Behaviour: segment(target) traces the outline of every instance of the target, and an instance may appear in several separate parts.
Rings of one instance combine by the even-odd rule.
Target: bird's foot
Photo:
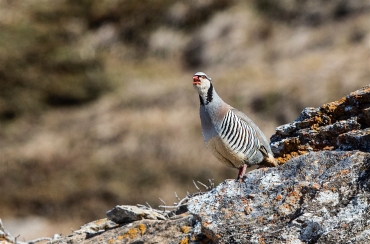
[[[244,186],[246,183],[247,176],[245,175],[241,176],[243,177],[238,176],[238,179],[237,177],[236,182],[240,183],[238,185],[238,195],[241,195],[239,196],[243,195],[242,193],[245,186]]]
[[[235,179],[235,182],[243,183],[246,182],[246,178],[248,177],[244,176],[241,178],[239,178],[239,177]]]
[[[239,170],[238,176],[236,180],[237,181],[241,182],[240,183],[244,182],[246,178],[245,173],[247,166],[245,163]]]

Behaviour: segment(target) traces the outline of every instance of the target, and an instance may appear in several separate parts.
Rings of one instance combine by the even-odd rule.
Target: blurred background
[[[304,107],[316,107],[335,100],[370,83],[370,2],[366,0],[286,0],[282,1],[266,0],[141,0],[0,0],[0,217],[13,236],[20,235],[19,240],[52,235],[56,233],[66,235],[83,224],[104,217],[106,211],[119,204],[149,204],[153,207],[160,205],[159,196],[169,205],[176,201],[174,191],[183,198],[187,191],[196,192],[192,179],[206,183],[212,178],[217,185],[227,178],[235,178],[238,170],[225,167],[207,150],[202,138],[198,114],[199,104],[198,95],[192,87],[192,75],[198,71],[204,71],[212,78],[215,88],[225,101],[249,115],[261,128],[268,138],[273,134],[276,126],[293,121]]]

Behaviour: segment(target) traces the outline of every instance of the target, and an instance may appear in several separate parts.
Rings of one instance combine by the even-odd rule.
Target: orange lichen
[[[333,150],[334,148],[334,146],[325,146],[325,147],[321,149],[323,150]]]
[[[265,220],[263,216],[259,217],[258,216],[257,220],[262,223],[265,223]]]
[[[104,219],[100,219],[93,222],[98,225],[99,224],[103,223],[104,222],[108,220],[105,218]]]
[[[120,241],[124,239],[124,237],[123,236],[119,236],[116,238]]]
[[[331,113],[336,112],[336,111],[340,105],[344,104],[346,100],[346,98],[343,98],[337,101],[325,104],[321,107],[324,110],[328,113]]]
[[[277,196],[276,196],[275,200],[279,201],[283,198],[281,197],[283,196],[279,195]]]
[[[346,97],[342,97],[341,99],[336,102],[340,105],[345,103],[346,101]]]
[[[321,124],[323,122],[321,117],[317,116],[315,116],[314,119],[314,121],[318,123],[319,124]]]
[[[328,187],[327,183],[324,183],[322,186],[323,190],[328,190]]]
[[[343,175],[350,173],[350,170],[346,169],[344,170],[340,170],[340,174]]]
[[[247,216],[248,215],[252,212],[253,209],[251,207],[247,206],[244,208],[244,211]]]
[[[108,243],[114,243],[116,241],[112,239],[110,239],[109,238]]]
[[[319,190],[321,187],[318,183],[314,183],[312,186],[313,189],[315,190]]]
[[[282,157],[279,157],[275,158],[279,165],[281,165],[285,163],[291,159],[300,155],[304,155],[304,154],[308,153],[306,146],[301,145],[303,146],[301,146],[298,146],[298,149],[301,149],[297,151],[293,151],[289,153],[285,154],[284,153]]]
[[[319,130],[320,126],[317,124],[313,124],[311,127],[312,130],[317,130],[315,131]]]
[[[186,238],[181,240],[179,243],[180,244],[188,244],[189,242],[189,240],[187,236]]]
[[[249,200],[247,198],[243,197],[242,196],[241,200],[245,205],[249,204]]]
[[[191,230],[191,227],[189,226],[182,226],[181,229],[182,232],[186,234],[190,232],[189,231]]]
[[[277,157],[279,158],[275,158],[279,166],[280,165],[281,165],[288,161],[287,159],[282,157]]]
[[[289,205],[285,203],[279,206],[280,209],[286,209],[290,210],[290,205]]]
[[[294,196],[295,197],[299,196],[299,192],[297,191],[292,191],[290,192],[289,192],[288,196],[291,197],[289,196]]]
[[[141,224],[138,225],[138,229],[141,231],[141,235],[144,235],[146,231],[146,225],[141,223]]]
[[[260,237],[259,240],[261,244],[266,244],[266,242],[265,242],[263,237]]]
[[[136,238],[139,231],[137,228],[133,228],[129,230],[128,229],[127,234],[126,232],[123,236],[123,238],[128,238],[132,239]]]

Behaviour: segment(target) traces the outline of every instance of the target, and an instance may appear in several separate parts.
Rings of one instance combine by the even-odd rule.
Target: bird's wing
[[[251,126],[245,121],[239,118],[233,111],[234,110],[229,110],[225,115],[222,121],[221,126],[220,135],[225,142],[233,151],[237,152],[241,152],[246,155],[247,158],[252,158],[256,154],[259,149],[261,144],[255,131],[253,127]]]
[[[255,132],[260,144],[264,146],[264,149],[261,149],[266,151],[272,155],[272,152],[270,148],[268,140],[256,124],[246,115],[240,111],[234,108],[233,107],[232,111],[238,118],[247,123],[250,127],[254,129]]]

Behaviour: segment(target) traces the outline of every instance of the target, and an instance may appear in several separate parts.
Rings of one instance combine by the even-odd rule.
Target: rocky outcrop
[[[370,239],[370,210],[370,195],[368,183],[370,172],[370,154],[361,152],[312,152],[303,156],[295,158],[278,168],[262,169],[255,170],[249,173],[245,182],[237,182],[233,180],[226,181],[213,190],[201,196],[192,198],[188,204],[189,212],[195,216],[200,226],[198,231],[205,233],[214,243],[364,243]]]
[[[370,152],[369,133],[370,120],[370,86],[366,86],[338,101],[326,104],[318,108],[305,108],[298,119],[292,123],[278,127],[272,139],[273,150],[281,165],[275,168],[259,168],[248,173],[244,181],[227,180],[216,187],[208,187],[206,192],[199,192],[179,201],[172,211],[158,210],[143,206],[118,206],[107,212],[108,218],[95,221],[85,225],[68,236],[49,239],[51,243],[63,244],[68,243],[193,243],[367,243],[370,238]],[[17,241],[0,226],[0,239],[11,243]]]
[[[89,223],[69,236],[60,238],[51,242],[55,244],[76,243],[84,243],[88,244],[101,243],[133,243],[137,244],[142,243],[188,243],[191,235],[190,231],[194,223],[193,216],[189,214],[181,216],[177,216],[174,218],[170,218],[163,220],[142,219],[137,221],[118,224],[108,219],[103,219]]]
[[[280,126],[276,128],[276,133],[271,138],[271,144],[272,150],[280,163],[284,163],[292,157],[304,154],[311,151],[334,150],[340,150],[344,151],[355,150],[370,152],[370,86],[366,86],[361,89],[356,91],[337,101],[325,104],[318,108],[307,108],[303,110],[298,118],[292,123]]]

